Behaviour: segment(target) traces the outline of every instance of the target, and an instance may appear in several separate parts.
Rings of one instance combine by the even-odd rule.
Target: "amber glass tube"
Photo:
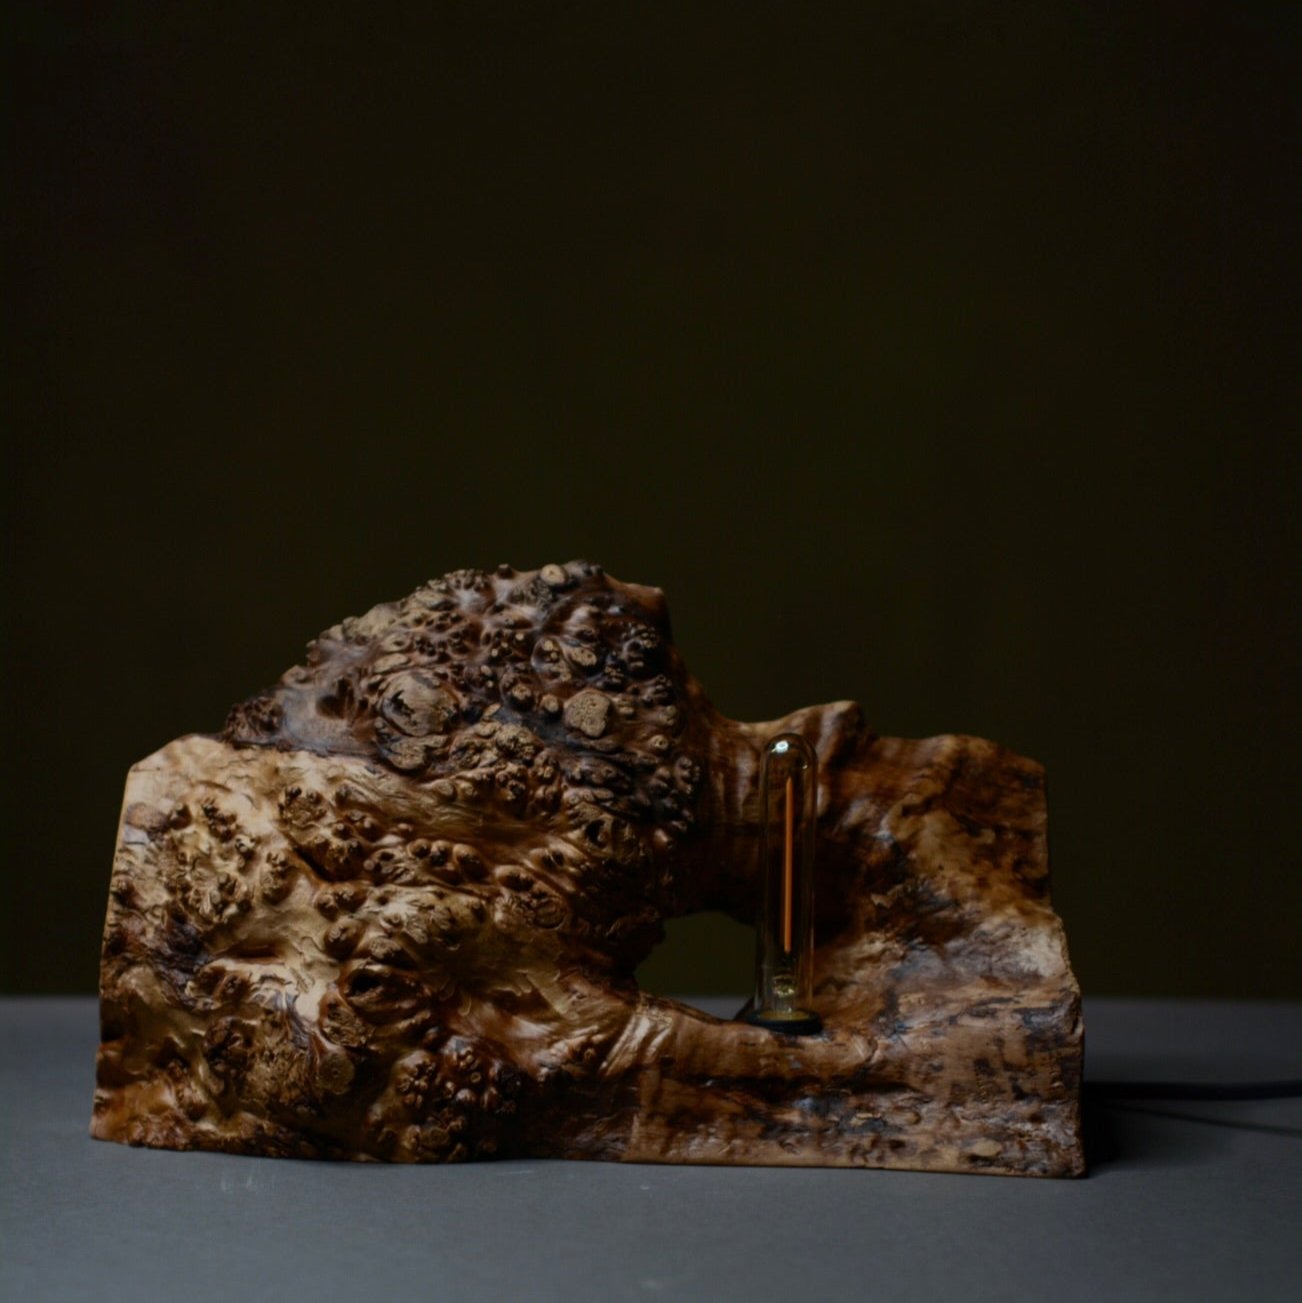
[[[775,737],[765,747],[761,782],[760,894],[757,936],[756,988],[748,1021],[790,1034],[807,1034],[821,1030],[821,1022],[812,1009],[813,892],[817,764],[812,748],[800,737],[789,733]]]

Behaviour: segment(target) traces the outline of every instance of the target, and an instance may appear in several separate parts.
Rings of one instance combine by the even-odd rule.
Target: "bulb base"
[[[802,1010],[786,1013],[773,1010],[751,1011],[743,1016],[745,1022],[776,1032],[788,1035],[811,1035],[821,1033],[823,1029],[822,1020],[815,1014]]]

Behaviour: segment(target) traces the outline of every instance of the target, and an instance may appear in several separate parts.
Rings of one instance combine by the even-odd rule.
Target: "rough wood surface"
[[[184,736],[133,768],[127,782],[102,955],[102,1038],[91,1133],[127,1143],[305,1157],[429,1161],[524,1155],[637,1161],[864,1166],[1055,1175],[1080,1173],[1080,999],[1048,893],[1042,768],[987,741],[954,735],[919,741],[875,737],[852,702],[813,707],[762,725],[726,720],[709,703],[672,645],[663,595],[577,562],[533,572],[456,572],[325,632],[277,686],[234,709],[221,736]],[[751,921],[759,750],[777,730],[801,732],[819,754],[816,998],[824,1035],[792,1039],[639,992],[632,975],[673,915],[714,908]]]

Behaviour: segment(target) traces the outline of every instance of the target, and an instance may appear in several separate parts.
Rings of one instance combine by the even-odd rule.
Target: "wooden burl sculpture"
[[[1042,768],[987,741],[954,735],[919,741],[874,737],[851,702],[812,707],[766,724],[735,723],[715,711],[673,647],[663,595],[575,562],[534,571],[457,571],[325,632],[277,686],[235,708],[220,736],[186,735],[132,768],[127,781],[102,954],[102,1025],[92,1135],[134,1144],[301,1157],[427,1161],[523,1156],[709,1163],[867,1166],[1050,1175],[1080,1173],[1081,1018],[1062,928],[1048,901]],[[763,743],[779,730],[802,734],[818,756],[815,1006],[825,1031],[793,1038],[640,992],[632,975],[673,916],[710,908],[753,920],[758,762]]]

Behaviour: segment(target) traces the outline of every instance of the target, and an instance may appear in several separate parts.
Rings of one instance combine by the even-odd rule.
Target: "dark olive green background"
[[[318,629],[453,567],[593,558],[620,577],[663,586],[688,663],[729,714],[764,718],[815,700],[857,697],[880,732],[986,734],[1048,764],[1055,894],[1088,992],[1300,996],[1296,612],[1296,21],[1252,5],[508,5],[446,6],[15,6],[5,17],[5,730],[3,987],[13,990],[91,989],[122,782],[128,765],[182,732],[217,729],[229,704],[279,676]],[[658,987],[703,990],[745,981],[745,932],[681,929],[653,965]]]

